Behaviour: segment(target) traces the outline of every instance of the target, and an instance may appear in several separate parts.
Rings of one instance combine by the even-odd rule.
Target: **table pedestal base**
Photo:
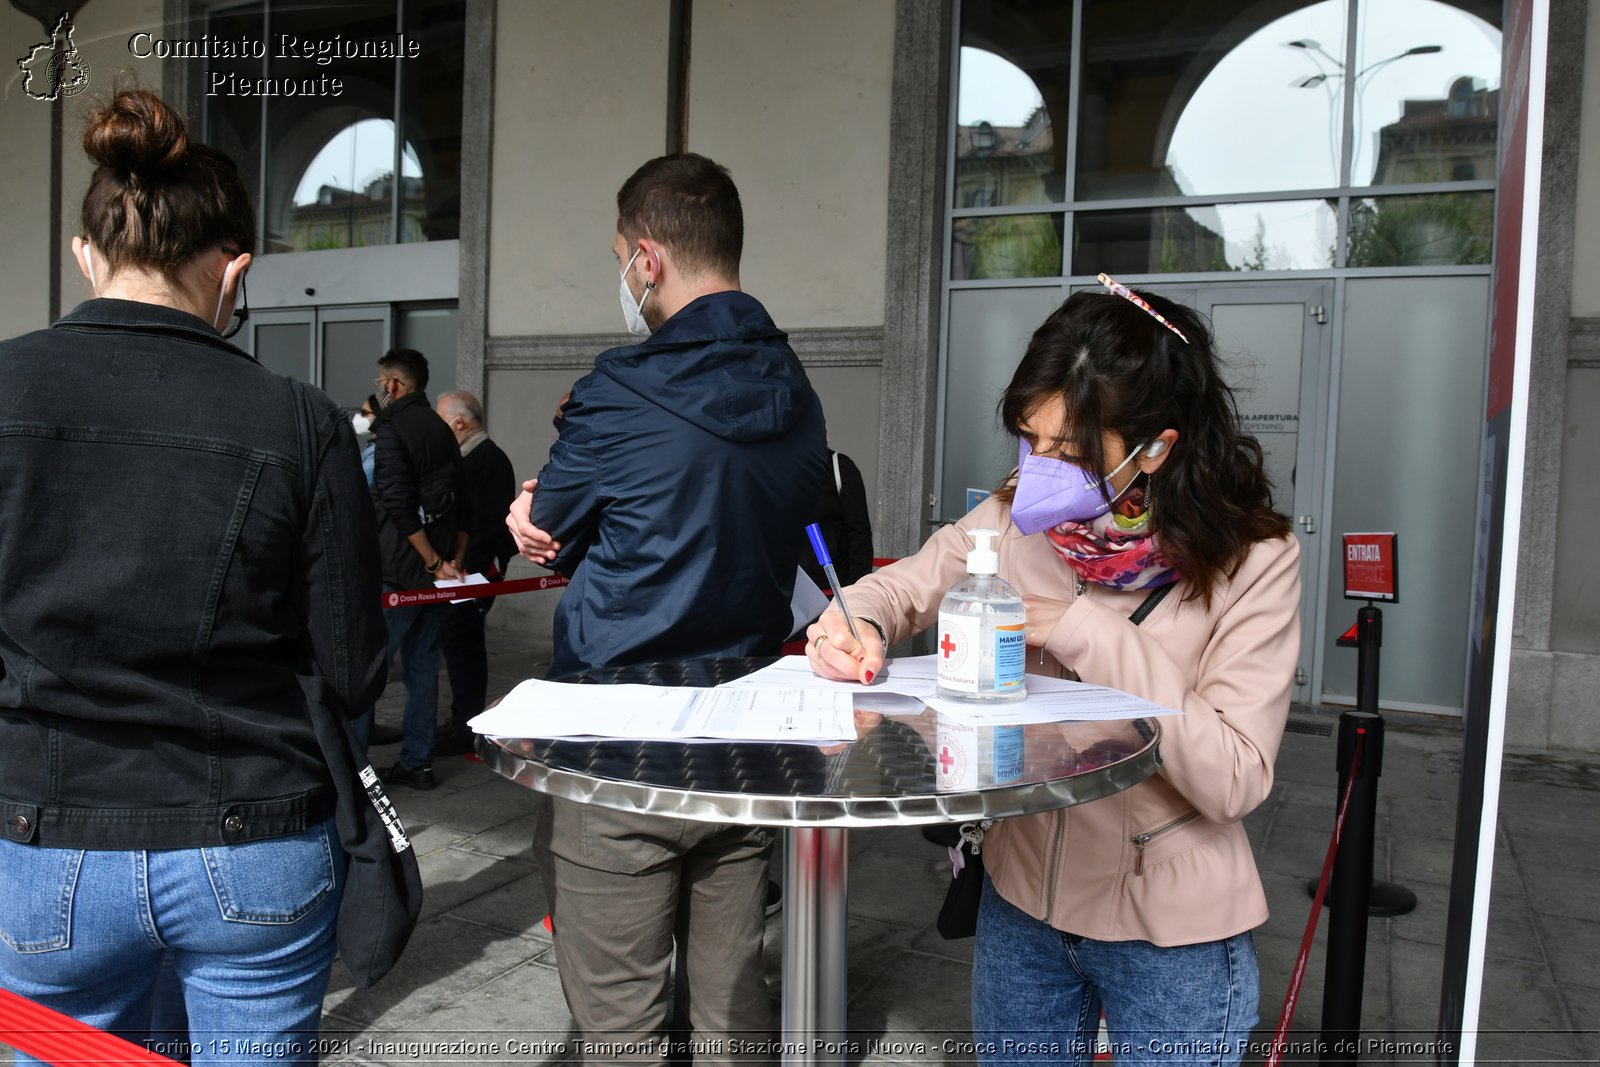
[[[786,833],[783,916],[782,1063],[787,1064],[843,1064],[845,1056],[848,917],[847,901],[848,830],[841,827],[793,827]]]

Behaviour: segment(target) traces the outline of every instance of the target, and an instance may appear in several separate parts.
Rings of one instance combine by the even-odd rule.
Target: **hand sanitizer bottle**
[[[1009,702],[1025,699],[1025,657],[1026,615],[1023,600],[1009,584],[998,577],[998,555],[992,546],[999,533],[991,529],[971,530],[976,546],[967,556],[968,577],[952,587],[941,602],[938,619],[938,637],[935,650],[938,660],[938,695],[947,699],[971,703]]]

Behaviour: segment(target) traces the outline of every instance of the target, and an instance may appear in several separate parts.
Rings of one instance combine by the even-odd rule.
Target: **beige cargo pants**
[[[581,1035],[582,1063],[661,1063],[673,998],[671,969],[676,945],[682,946],[679,1000],[686,1003],[696,1067],[773,1059],[771,1012],[761,953],[772,829],[626,813],[542,795],[533,843],[553,916],[556,955],[564,996]]]

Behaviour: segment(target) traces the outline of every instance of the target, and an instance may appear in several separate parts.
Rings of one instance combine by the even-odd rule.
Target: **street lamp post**
[[[1284,43],[1286,47],[1298,49],[1308,56],[1319,70],[1316,74],[1296,79],[1290,83],[1291,87],[1304,89],[1327,85],[1334,79],[1345,77],[1345,64],[1325,50],[1317,41],[1310,39],[1296,39]],[[1402,52],[1374,62],[1359,70],[1352,80],[1354,91],[1354,128],[1360,130],[1361,95],[1363,87],[1361,80],[1385,65],[1413,56],[1437,54],[1444,50],[1440,44],[1425,44],[1411,47]],[[1323,57],[1337,69],[1331,70],[1324,69],[1317,56]],[[1351,162],[1351,180],[1354,180],[1357,153],[1353,152]]]
[[[1319,68],[1318,73],[1291,83],[1295,88],[1311,88],[1343,75],[1344,64],[1323,49],[1318,42],[1307,38],[1285,42],[1286,46],[1303,50],[1310,54],[1321,54],[1337,67],[1338,71],[1324,71]],[[1443,45],[1430,44],[1416,46],[1371,64],[1359,71],[1355,77],[1358,83],[1360,78],[1387,64],[1412,56],[1439,53],[1443,51]]]

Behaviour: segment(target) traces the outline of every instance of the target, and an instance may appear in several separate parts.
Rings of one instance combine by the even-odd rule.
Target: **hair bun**
[[[153,174],[170,170],[182,164],[188,156],[189,142],[183,116],[146,88],[119,91],[111,102],[96,107],[89,116],[83,136],[83,148],[92,162],[124,174]]]

